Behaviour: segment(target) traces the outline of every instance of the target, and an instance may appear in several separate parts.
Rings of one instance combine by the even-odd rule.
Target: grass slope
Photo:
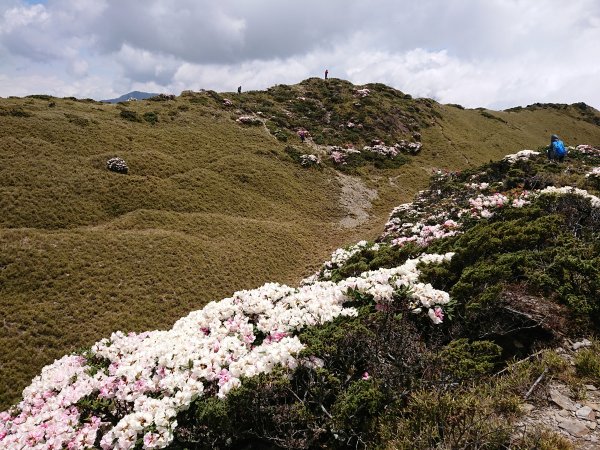
[[[355,86],[341,80],[309,79],[299,84],[239,95],[212,92],[186,93],[172,100],[131,102],[117,105],[44,96],[0,99],[0,308],[4,311],[0,339],[0,406],[7,407],[41,367],[67,352],[88,345],[115,330],[139,330],[167,327],[187,312],[243,288],[252,288],[267,281],[294,282],[311,272],[337,246],[379,234],[391,208],[408,199],[427,182],[432,167],[454,169],[477,165],[520,148],[544,146],[550,133],[558,133],[568,142],[600,142],[600,127],[591,120],[597,113],[579,106],[535,107],[512,112],[465,110],[424,99],[416,99],[381,84],[368,84],[369,96],[358,99]],[[359,167],[352,173],[378,192],[368,223],[347,231],[336,225],[345,213],[339,202],[340,188],[334,169],[307,170],[294,163],[283,148],[288,144],[310,154],[318,145],[351,143],[358,147],[378,138],[390,145],[400,139],[411,139],[420,132],[424,150],[400,168],[381,170],[368,166]],[[131,170],[127,176],[106,171],[105,161],[114,156],[125,158]],[[234,120],[250,113],[265,122],[258,126],[242,126]],[[298,128],[310,130],[312,143],[301,144],[295,133]],[[348,121],[363,127],[348,128]]]

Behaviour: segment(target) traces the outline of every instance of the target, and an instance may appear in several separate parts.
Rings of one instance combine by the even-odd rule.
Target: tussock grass
[[[40,368],[63,354],[88,345],[118,329],[131,331],[169,327],[176,319],[211,300],[223,298],[240,289],[252,288],[268,281],[294,283],[312,272],[337,246],[378,235],[392,207],[411,198],[415,191],[426,185],[432,167],[455,169],[476,165],[523,148],[544,146],[550,133],[557,133],[568,143],[600,143],[600,129],[581,108],[551,109],[526,109],[516,112],[493,112],[503,121],[486,119],[478,110],[463,110],[426,100],[415,100],[381,84],[368,85],[372,96],[359,100],[352,95],[355,87],[345,81],[312,79],[294,86],[277,86],[267,91],[241,94],[191,93],[163,102],[142,101],[113,105],[86,100],[60,99],[43,95],[0,100],[0,304],[3,314],[0,330],[0,408],[9,406]],[[277,130],[299,146],[293,127],[307,127],[317,144],[367,143],[375,137],[392,144],[413,129],[421,131],[424,150],[402,167],[382,170],[369,166],[359,167],[354,175],[379,192],[368,224],[344,231],[336,224],[345,214],[339,204],[339,187],[334,170],[305,170],[284,153],[285,143],[269,133]],[[130,166],[128,176],[106,171],[106,160],[118,155]],[[234,122],[239,115],[261,112],[266,126],[246,127]],[[363,130],[339,128],[350,119],[364,124]],[[230,98],[235,105],[226,108],[222,99]]]

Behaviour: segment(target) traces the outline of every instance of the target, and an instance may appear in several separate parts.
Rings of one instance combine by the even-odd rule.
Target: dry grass
[[[356,175],[380,193],[371,210],[371,220],[359,228],[344,230],[336,224],[345,214],[338,204],[339,188],[333,170],[306,170],[294,164],[283,150],[285,144],[272,137],[264,127],[242,127],[232,120],[240,114],[222,106],[214,97],[202,94],[164,102],[144,101],[118,105],[50,98],[0,99],[0,307],[3,312],[0,332],[0,409],[18,400],[21,390],[42,367],[65,353],[88,345],[116,330],[142,330],[168,327],[178,318],[210,301],[228,296],[236,290],[256,287],[268,281],[292,283],[309,274],[338,246],[378,235],[392,207],[410,199],[427,181],[431,167],[454,169],[477,164],[523,148],[544,145],[549,134],[555,131],[569,143],[600,143],[600,127],[576,119],[575,113],[540,110],[498,114],[506,123],[484,117],[477,111],[434,105],[441,117],[422,130],[424,151],[403,168],[380,171],[364,166]],[[126,159],[130,169],[129,176],[108,172],[103,165],[113,155]],[[271,103],[274,109],[288,107],[265,93],[255,93],[244,109]],[[320,93],[318,82],[312,80],[310,86],[291,87],[310,95]],[[387,93],[378,102],[389,109],[397,99]],[[124,120],[121,111],[131,111],[140,121]],[[159,117],[154,126],[143,117]],[[328,100],[323,107],[338,108]],[[377,122],[373,122],[371,132],[376,133]],[[342,84],[338,95],[346,95]],[[335,114],[344,115],[340,106]]]

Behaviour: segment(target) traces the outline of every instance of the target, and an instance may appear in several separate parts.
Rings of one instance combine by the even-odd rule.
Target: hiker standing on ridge
[[[564,144],[557,135],[553,134],[551,137],[551,142],[548,148],[547,152],[548,160],[553,161],[563,162],[567,152]]]
[[[328,73],[329,73],[328,69],[325,70],[324,79],[327,80],[328,78]]]
[[[240,86],[238,86],[237,90],[238,94],[241,94],[242,90],[242,87]]]

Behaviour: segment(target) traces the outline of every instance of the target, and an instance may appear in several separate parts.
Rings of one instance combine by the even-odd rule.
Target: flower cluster
[[[374,153],[391,158],[396,157],[399,153],[399,149],[394,146],[389,147],[381,144],[376,145],[363,147],[363,151]]]
[[[449,219],[440,224],[432,225],[426,225],[422,223],[415,223],[417,224],[408,223],[402,224],[402,228],[409,229],[411,235],[407,236],[401,236],[396,238],[391,241],[392,245],[402,246],[408,242],[414,242],[421,246],[428,246],[432,241],[451,236],[453,236],[460,233],[459,224],[453,220]]]
[[[432,177],[432,189],[419,192],[413,202],[401,205],[395,208],[386,224],[382,239],[394,245],[403,245],[409,241],[425,247],[434,240],[461,233],[464,221],[468,219],[491,218],[496,210],[507,207],[520,208],[531,203],[537,196],[549,194],[573,194],[589,198],[593,207],[598,207],[600,200],[586,191],[571,187],[548,187],[540,191],[513,190],[502,192],[492,192],[502,188],[502,183],[492,184],[486,181],[475,182],[479,178],[484,176],[486,172],[471,176],[472,181],[464,184],[469,190],[447,192],[441,190],[435,186],[443,186],[449,179],[453,179],[457,174],[437,170]],[[503,159],[512,163],[522,159],[537,158],[541,153],[528,150],[524,150],[513,155],[509,155]],[[594,156],[595,148],[590,146],[577,146],[578,150]],[[585,176],[589,178],[598,176],[600,170],[596,166]],[[482,191],[491,192],[485,195]]]
[[[419,153],[422,147],[422,143],[420,142],[413,142],[402,140],[395,144],[395,148],[399,151],[404,153],[413,154]]]
[[[500,193],[495,193],[488,196],[481,194],[475,198],[469,199],[470,211],[473,216],[487,218],[491,217],[494,213],[489,210],[501,208],[508,204],[509,200],[507,196]]]
[[[549,186],[539,192],[539,195],[563,195],[567,194],[576,195],[589,199],[592,207],[595,208],[600,208],[600,198],[589,193],[585,190],[573,187],[567,186],[558,188],[553,186]]]
[[[375,243],[370,243],[366,240],[362,240],[355,244],[344,248],[338,248],[332,253],[330,259],[324,263],[320,272],[320,279],[325,280],[331,279],[332,271],[342,266],[354,255],[366,249],[370,249],[376,252],[379,248],[379,244]]]
[[[477,190],[480,191],[486,190],[489,188],[490,184],[486,182],[483,182],[479,183],[466,183],[465,186],[471,189]]]
[[[418,281],[420,273],[416,266],[420,263],[429,264],[439,264],[452,258],[453,253],[448,253],[444,255],[432,254],[424,254],[414,259],[409,259],[401,266],[390,269],[381,269],[374,271],[365,272],[358,277],[350,277],[338,283],[346,290],[350,289],[371,296],[379,308],[385,310],[385,306],[393,301],[395,291],[402,288],[407,289],[410,296],[410,310],[414,313],[420,313],[426,309],[429,316],[434,315],[433,323],[442,323],[443,316],[441,306],[447,304],[450,300],[448,293],[434,288],[429,284],[422,283]],[[435,314],[436,307],[439,311]]]
[[[590,145],[582,144],[583,145],[578,145],[575,149],[577,152],[588,155],[599,155],[600,157],[600,148],[594,147]]]
[[[525,160],[529,159],[533,156],[537,156],[541,153],[531,150],[521,150],[515,154],[511,154],[507,155],[502,159],[511,163],[517,162],[515,161],[519,160]]]
[[[346,164],[346,162],[347,154],[343,152],[335,150],[331,152],[330,157],[332,161],[336,164]]]
[[[59,448],[80,449],[92,447],[99,438],[102,449],[132,449],[141,440],[145,449],[164,448],[173,440],[177,414],[188,408],[195,398],[209,395],[226,396],[230,390],[240,385],[240,378],[270,372],[276,366],[295,368],[299,362],[295,356],[304,347],[296,335],[299,330],[328,322],[341,315],[356,315],[356,309],[343,306],[350,300],[348,291],[360,292],[370,297],[379,305],[392,301],[395,288],[406,287],[411,296],[411,308],[417,313],[424,309],[434,323],[440,323],[443,317],[440,307],[449,301],[448,293],[419,282],[418,263],[439,263],[453,256],[447,255],[423,255],[396,268],[367,272],[336,284],[330,281],[317,282],[297,288],[271,283],[254,290],[236,292],[232,297],[211,303],[176,322],[171,330],[126,334],[119,332],[94,344],[87,359],[81,356],[67,356],[46,367],[23,392],[23,400],[14,410],[0,414],[0,444],[6,448]],[[111,413],[120,419],[114,426],[100,414],[83,417],[77,403],[87,398],[107,401],[114,406]],[[334,259],[338,262],[349,256],[340,252]],[[92,360],[104,361],[104,366],[93,366]],[[319,364],[309,359],[306,364]],[[361,249],[370,244],[361,243]]]
[[[312,154],[304,154],[300,156],[300,161],[301,165],[307,167],[320,164],[320,160],[316,155]]]
[[[260,118],[253,116],[240,116],[236,121],[236,122],[247,125],[258,125],[262,124],[262,122]]]
[[[353,154],[360,153],[360,151],[355,149],[351,147],[345,148],[338,146],[331,146],[326,150],[329,154],[332,161],[336,164],[340,164],[342,165],[347,163],[348,155]]]
[[[594,167],[593,169],[584,176],[587,178],[591,178],[589,177],[596,178],[600,178],[600,167]]]

